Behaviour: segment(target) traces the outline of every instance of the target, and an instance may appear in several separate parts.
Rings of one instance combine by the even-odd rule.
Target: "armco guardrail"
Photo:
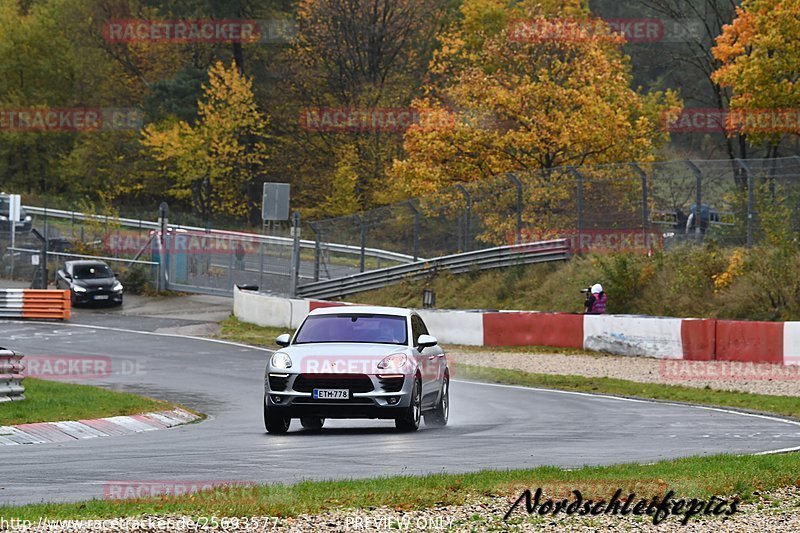
[[[457,254],[350,275],[345,277],[311,283],[298,287],[297,293],[299,297],[333,298],[384,287],[399,282],[404,279],[420,277],[441,270],[445,270],[456,274],[468,272],[474,269],[479,270],[568,259],[571,252],[568,239],[553,240],[499,247]]]
[[[0,289],[0,318],[21,318],[58,319],[65,320],[70,318],[71,312],[70,291],[60,290],[13,289]]]
[[[0,348],[0,402],[24,400],[23,372],[24,368],[22,361],[23,355],[6,349]]]
[[[114,218],[101,215],[86,214],[72,211],[59,210],[25,205],[24,209],[30,214],[41,215],[74,220],[90,220],[115,223],[128,227],[160,230],[159,222],[122,218]],[[211,230],[199,227],[169,224],[169,229],[206,233],[213,236],[238,237],[254,240],[268,245],[293,246],[293,239],[286,237],[282,237],[243,232],[223,230]],[[415,260],[412,256],[387,250],[365,247],[364,252],[365,256],[381,259],[406,263]],[[329,252],[361,255],[361,247],[327,242],[322,242],[321,247]],[[300,246],[304,249],[316,249],[315,241],[307,240],[300,240]]]

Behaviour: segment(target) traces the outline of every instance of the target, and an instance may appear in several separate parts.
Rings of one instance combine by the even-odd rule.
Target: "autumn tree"
[[[437,119],[410,129],[405,136],[406,158],[395,162],[390,179],[394,199],[429,194],[457,183],[472,183],[494,179],[508,172],[528,172],[567,166],[650,160],[655,147],[668,138],[661,124],[661,112],[679,107],[678,99],[672,92],[644,94],[630,87],[631,73],[625,57],[619,49],[623,38],[610,32],[602,22],[591,17],[582,1],[524,1],[511,6],[500,0],[467,0],[461,7],[463,18],[458,27],[442,36],[442,49],[431,67],[439,77],[438,83],[426,86],[426,96],[414,102],[422,115],[436,116],[450,110],[458,117],[452,126]],[[541,182],[527,188],[527,205],[537,205],[545,195],[566,196],[564,174],[547,172],[536,174]]]
[[[452,0],[302,0],[297,7],[298,32],[289,57],[291,68],[289,74],[293,100],[285,109],[286,133],[292,140],[286,147],[293,157],[293,179],[301,184],[298,193],[305,203],[322,205],[330,194],[342,146],[352,146],[358,158],[351,168],[357,175],[356,194],[364,208],[374,205],[374,191],[381,188],[387,166],[401,154],[402,132],[367,128],[360,131],[326,131],[300,127],[300,117],[307,111],[320,108],[369,110],[406,107],[419,93],[420,81],[425,75],[435,45],[435,35],[444,22]],[[329,216],[325,210],[318,209],[318,216]]]
[[[712,77],[715,81],[732,90],[731,111],[727,124],[729,135],[744,134],[752,143],[762,143],[766,145],[767,157],[776,157],[781,140],[788,135],[795,136],[800,135],[800,124],[797,119],[800,100],[800,2],[796,0],[746,0],[737,10],[737,16],[733,23],[725,26],[713,50],[714,55],[722,64]]]
[[[177,199],[190,201],[193,207],[206,219],[215,212],[247,217],[251,224],[258,220],[263,165],[267,158],[267,146],[265,133],[267,118],[258,110],[253,97],[252,82],[241,75],[234,62],[228,67],[218,62],[208,70],[209,80],[203,87],[203,96],[198,103],[198,119],[193,126],[182,120],[150,125],[144,128],[142,143],[172,180],[170,192]]]

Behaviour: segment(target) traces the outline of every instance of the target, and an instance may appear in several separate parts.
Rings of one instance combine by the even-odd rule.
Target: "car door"
[[[420,349],[418,341],[420,335],[429,335],[428,331],[422,319],[417,315],[412,315],[412,331],[415,350],[419,353],[421,362],[423,405],[428,407],[434,404],[438,398],[438,394],[441,387],[442,371],[441,366],[444,352],[438,345],[436,346]]]

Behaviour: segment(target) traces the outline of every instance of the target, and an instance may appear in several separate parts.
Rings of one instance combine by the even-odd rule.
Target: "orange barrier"
[[[52,319],[68,320],[71,315],[71,307],[70,292],[66,290],[10,289],[0,289],[0,317],[13,318]]]

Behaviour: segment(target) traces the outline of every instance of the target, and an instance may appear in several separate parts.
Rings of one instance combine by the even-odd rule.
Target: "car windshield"
[[[335,342],[370,343],[406,345],[407,341],[406,317],[374,314],[342,314],[309,316],[299,330],[295,338],[295,344]]]
[[[97,264],[90,265],[77,265],[73,267],[73,277],[76,279],[87,279],[110,278],[114,276],[111,270],[107,265]]]

